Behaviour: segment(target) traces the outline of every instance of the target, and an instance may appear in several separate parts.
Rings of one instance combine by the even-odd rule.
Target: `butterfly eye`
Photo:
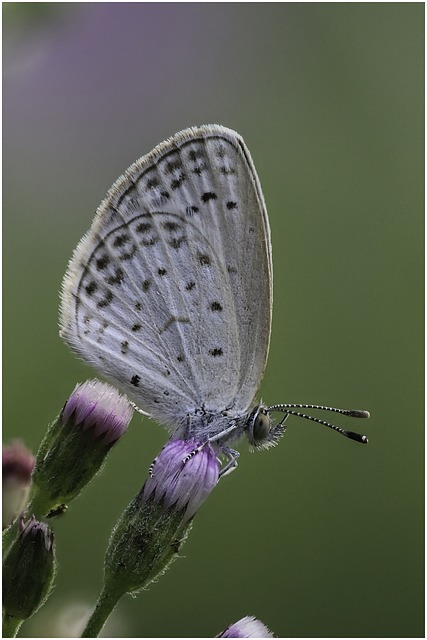
[[[250,429],[249,437],[251,444],[255,445],[263,443],[268,437],[271,427],[269,415],[259,410],[257,414],[255,415],[252,426]]]

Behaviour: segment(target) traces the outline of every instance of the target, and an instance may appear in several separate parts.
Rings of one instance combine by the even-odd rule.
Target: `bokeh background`
[[[194,124],[220,123],[240,131],[251,150],[263,187],[271,221],[275,278],[274,322],[269,363],[259,394],[268,402],[309,402],[370,409],[370,422],[339,421],[371,438],[368,448],[351,442],[320,426],[289,418],[287,435],[276,449],[251,455],[243,442],[239,469],[221,482],[199,513],[181,559],[146,593],[120,602],[106,633],[115,637],[212,637],[244,615],[257,615],[280,637],[424,636],[423,229],[424,4],[417,3],[286,4],[4,3],[4,173],[3,177],[4,339],[4,441],[19,436],[36,451],[48,422],[55,416],[76,383],[94,375],[59,340],[57,328],[58,289],[68,260],[110,185],[135,159],[178,130]],[[156,424],[136,416],[127,435],[112,452],[105,468],[55,526],[60,567],[56,589],[47,606],[22,627],[20,636],[75,635],[81,617],[94,603],[101,586],[103,556],[111,527],[144,481],[150,463],[166,440],[166,433]]]

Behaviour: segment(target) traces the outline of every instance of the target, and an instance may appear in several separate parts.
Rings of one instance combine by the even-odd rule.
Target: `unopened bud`
[[[50,594],[55,573],[55,561],[54,538],[53,533],[46,523],[36,521],[33,515],[26,523],[20,523],[20,532],[17,538],[13,543],[3,563],[3,609],[6,616],[17,621],[22,621],[28,618],[38,610]]]
[[[126,430],[133,414],[133,410],[127,398],[110,385],[96,380],[91,380],[76,386],[58,418],[50,426],[40,446],[33,475],[34,497],[30,507],[38,515],[60,512],[73,500],[100,469],[110,449]]]

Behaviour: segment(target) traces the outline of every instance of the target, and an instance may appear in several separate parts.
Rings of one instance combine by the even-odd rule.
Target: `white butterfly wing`
[[[227,409],[246,410],[251,403],[261,380],[268,352],[271,320],[271,247],[268,221],[260,185],[248,150],[238,134],[221,126],[209,125],[180,132],[137,161],[113,186],[98,210],[91,227],[76,249],[63,281],[60,316],[61,335],[74,351],[120,387],[144,410],[160,421],[172,426],[197,409],[203,408],[214,413]]]

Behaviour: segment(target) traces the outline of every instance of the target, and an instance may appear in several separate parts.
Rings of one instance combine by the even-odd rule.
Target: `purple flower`
[[[25,508],[29,493],[31,477],[35,462],[35,458],[29,450],[19,441],[15,441],[3,447],[2,456],[2,475],[3,479],[2,492],[2,524],[3,528],[7,527],[21,512]]]
[[[136,593],[158,578],[178,555],[180,549],[185,541],[193,523],[191,519],[218,482],[220,465],[210,444],[195,441],[169,440],[150,468],[149,476],[140,492],[133,499],[120,518],[111,535],[105,559],[104,589],[108,593],[122,594],[127,593]]]
[[[112,386],[97,380],[90,380],[77,385],[66,403],[62,413],[63,422],[69,422],[84,430],[92,433],[95,439],[100,438],[106,446],[112,444],[119,439],[126,430],[133,414],[133,410],[126,396],[122,395]]]
[[[60,414],[49,427],[37,453],[36,464],[32,475],[33,489],[30,509],[37,517],[47,514],[52,516],[64,512],[67,506],[80,492],[101,468],[111,448],[125,432],[133,414],[133,409],[127,398],[110,385],[96,380],[90,380],[76,386]]]
[[[253,616],[246,616],[230,626],[221,634],[216,637],[227,638],[270,638],[274,636],[264,624]]]
[[[143,497],[147,500],[151,497],[155,501],[163,504],[167,508],[174,508],[177,512],[185,509],[184,516],[184,521],[190,520],[218,482],[219,472],[219,463],[212,447],[208,444],[202,445],[194,440],[169,440],[156,459],[151,469],[151,475],[147,480],[143,488]]]

